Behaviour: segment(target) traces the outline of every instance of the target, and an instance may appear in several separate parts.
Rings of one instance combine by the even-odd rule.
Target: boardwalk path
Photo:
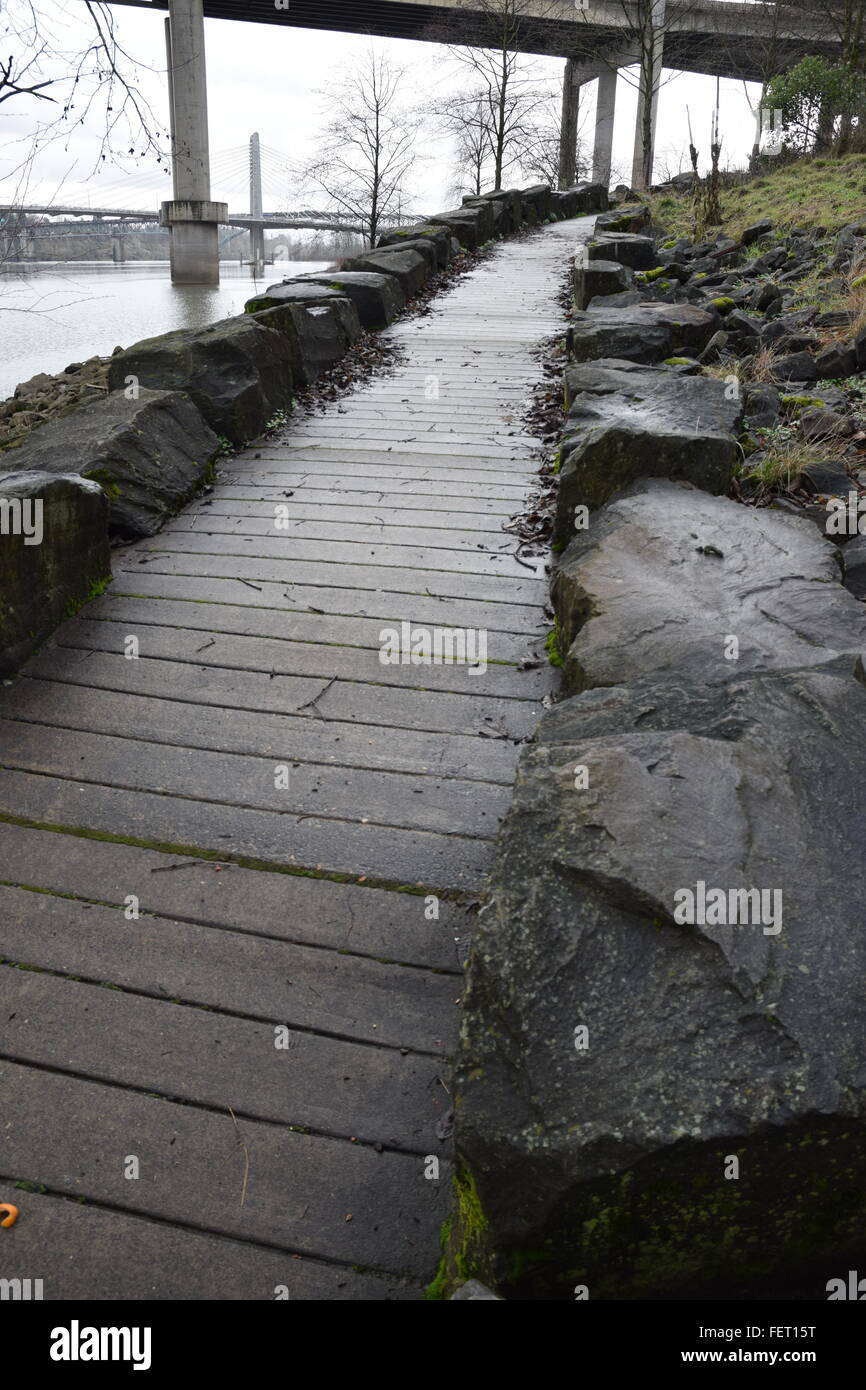
[[[514,560],[515,539],[499,528],[532,486],[536,442],[521,432],[521,408],[540,369],[530,349],[561,325],[555,297],[568,256],[593,223],[583,219],[502,246],[425,315],[389,330],[406,351],[401,368],[236,458],[210,497],[194,502],[157,537],[117,556],[113,587],[76,617],[0,697],[0,1136],[0,1200],[14,1200],[23,1214],[0,1243],[0,1276],[45,1279],[45,1298],[272,1298],[280,1285],[294,1298],[414,1299],[435,1270],[439,1227],[449,1207],[446,1058],[456,1032],[464,909],[442,898],[438,920],[428,920],[427,895],[473,891],[482,883],[513,776],[518,739],[535,727],[550,668],[519,671],[517,663],[545,637],[546,580]],[[488,632],[487,673],[458,666],[382,666],[379,630],[401,622]],[[276,531],[274,505],[289,504],[290,531]],[[440,1157],[440,1181],[425,1177],[425,1156]],[[139,641],[138,659],[124,655],[130,636]]]

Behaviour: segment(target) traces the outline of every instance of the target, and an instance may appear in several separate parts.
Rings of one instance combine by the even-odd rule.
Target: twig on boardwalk
[[[328,681],[321,691],[314,697],[295,709],[296,714],[309,707],[314,710],[318,718],[326,718],[315,708],[318,702],[328,691],[338,678],[337,673],[328,680]]]
[[[243,1149],[245,1162],[244,1167],[244,1174],[240,1205],[244,1206],[249,1172],[249,1151],[241,1136],[237,1121],[233,1110],[229,1105],[228,1112],[232,1119],[238,1137],[238,1141]]]

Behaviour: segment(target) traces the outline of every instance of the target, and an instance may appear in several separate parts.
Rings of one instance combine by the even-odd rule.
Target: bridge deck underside
[[[406,3],[401,0],[292,0],[287,10],[276,9],[274,0],[204,0],[204,14],[209,18],[353,33],[436,42],[481,44],[489,34],[472,15],[452,8]],[[765,54],[760,39],[744,24],[741,33],[727,25],[723,33],[693,32],[669,32],[665,39],[665,66],[671,69],[726,76],[747,80],[762,80]],[[600,54],[616,54],[622,50],[624,35],[623,27],[589,23],[574,17],[568,20],[539,20],[526,27],[522,42],[527,52],[598,62]],[[780,40],[775,47],[780,71],[809,52],[833,58],[840,48],[828,31],[826,39]],[[166,11],[169,0],[113,0],[113,3]]]

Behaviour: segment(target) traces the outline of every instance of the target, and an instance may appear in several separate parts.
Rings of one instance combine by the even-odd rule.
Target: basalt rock
[[[456,1267],[515,1298],[572,1301],[582,1285],[592,1299],[739,1299],[788,1296],[824,1301],[828,1278],[843,1275],[864,1250],[866,1134],[866,951],[859,880],[838,867],[859,863],[866,830],[866,694],[859,669],[850,661],[744,677],[733,662],[723,685],[692,659],[687,676],[589,691],[554,707],[520,758],[514,804],[502,828],[489,902],[480,915],[469,963],[456,1086],[457,1185],[465,1195],[452,1237]],[[699,910],[702,888],[720,890],[726,909]],[[693,921],[675,911],[692,894]],[[641,609],[647,581],[631,598]],[[676,625],[677,601],[665,616]]]
[[[590,260],[581,252],[573,261],[573,285],[575,306],[580,310],[585,309],[593,298],[626,291],[633,282],[633,273],[629,267],[614,261]]]
[[[219,440],[191,399],[182,393],[141,389],[137,399],[127,399],[124,391],[114,391],[98,402],[81,405],[29,435],[21,447],[0,456],[0,467],[67,475],[72,467],[78,474],[101,485],[109,499],[109,526],[114,537],[126,539],[152,535],[191,497],[206,478],[209,465],[219,451]]]
[[[587,253],[590,260],[604,260],[615,261],[628,266],[633,270],[648,270],[654,268],[656,264],[655,244],[652,237],[614,232],[595,236],[587,245]]]
[[[444,269],[452,258],[452,234],[447,227],[423,224],[395,229],[381,235],[377,242],[377,248],[400,247],[407,243],[422,240],[431,242],[436,247],[437,263],[438,269]]]
[[[666,368],[645,368],[624,361],[606,360],[566,369],[564,380],[565,399],[569,411],[561,448],[560,483],[556,516],[556,538],[567,542],[574,534],[576,506],[593,510],[640,477],[683,478],[708,491],[719,494],[727,489],[739,455],[734,436],[742,424],[742,402],[729,399],[723,382],[701,376],[675,376]],[[595,537],[600,523],[594,518],[588,530]]]
[[[139,342],[111,359],[108,384],[116,394],[130,383],[151,391],[187,392],[215,433],[239,444],[258,435],[275,412],[290,406],[299,358],[297,341],[248,314],[216,323],[204,329],[179,330]],[[325,306],[294,305],[299,316],[311,313],[327,317],[331,310]]]
[[[69,474],[22,471],[0,476],[0,678],[10,678],[56,626],[89,599],[95,588],[111,578],[108,530],[108,502],[100,484]]]
[[[406,299],[410,298],[422,288],[432,272],[430,256],[435,257],[435,248],[426,244],[427,255],[420,248],[422,242],[415,246],[404,244],[373,250],[345,262],[346,268],[350,270],[391,275],[397,280]]]
[[[402,310],[406,301],[398,280],[394,276],[360,271],[331,271],[317,273],[299,278],[304,283],[314,283],[327,286],[353,303],[362,326],[368,329],[380,329],[390,324]]]
[[[652,224],[652,217],[648,207],[638,204],[627,206],[620,206],[600,215],[596,223],[596,233],[625,233],[638,235],[648,233]]]
[[[854,662],[866,651],[866,613],[841,586],[837,553],[833,545],[796,517],[762,511],[668,481],[643,480],[592,518],[589,528],[577,533],[558,563],[553,585],[553,598],[568,689],[576,691],[592,686],[622,684],[646,678],[689,679],[696,671],[707,682],[722,682],[731,675],[819,664],[847,654]],[[728,634],[737,638],[735,659],[725,645]]]
[[[674,355],[696,355],[704,349],[721,322],[716,312],[686,304],[645,303],[626,310],[601,307],[574,314],[572,322],[574,358],[581,363],[604,358],[619,358],[640,363],[652,364]]]

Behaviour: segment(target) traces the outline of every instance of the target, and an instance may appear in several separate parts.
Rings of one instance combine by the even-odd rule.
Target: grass
[[[746,227],[764,218],[771,218],[776,232],[786,232],[795,227],[811,228],[824,225],[831,236],[850,223],[866,220],[866,154],[851,154],[838,159],[809,158],[790,163],[758,179],[747,179],[740,185],[723,189],[721,195],[722,225],[711,230],[738,237]],[[666,195],[649,200],[653,217],[671,236],[691,236],[693,222],[693,199],[691,193]]]
[[[761,438],[761,446],[767,450],[766,455],[751,471],[749,476],[759,482],[768,490],[795,488],[807,465],[815,463],[825,463],[843,456],[844,449],[828,440],[815,445],[802,440],[793,427],[784,425],[771,431],[757,432]]]
[[[704,375],[724,380],[734,375],[741,383],[762,384],[777,384],[775,374],[780,356],[769,348],[760,348],[749,357],[731,362],[714,364],[702,368]]]

